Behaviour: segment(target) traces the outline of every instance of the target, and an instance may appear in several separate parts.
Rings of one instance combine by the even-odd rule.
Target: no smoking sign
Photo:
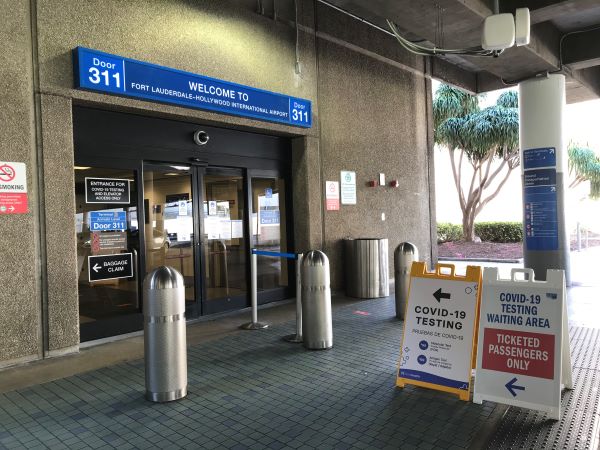
[[[28,212],[27,186],[26,179],[26,164],[17,162],[0,162],[0,215],[13,214],[23,214]]]
[[[1,165],[0,166],[0,181],[4,182],[8,182],[12,181],[15,177],[16,173],[15,169],[10,165],[8,164],[3,164]]]

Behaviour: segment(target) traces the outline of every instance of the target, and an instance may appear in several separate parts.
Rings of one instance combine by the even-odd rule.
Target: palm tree
[[[465,241],[475,241],[474,224],[477,216],[487,204],[497,196],[512,172],[520,164],[519,141],[518,98],[516,92],[511,91],[501,94],[495,105],[480,110],[478,98],[453,87],[442,85],[436,91],[433,103],[435,142],[447,149],[449,153],[455,186],[457,190],[462,214],[463,237]],[[471,165],[473,171],[468,190],[463,187],[463,164],[465,160]],[[496,185],[492,186],[494,180],[499,180]]]
[[[600,159],[592,149],[577,144],[571,143],[568,148],[569,166],[569,176],[571,180],[569,187],[572,188],[586,181],[590,181],[590,198],[595,199],[600,198]]]

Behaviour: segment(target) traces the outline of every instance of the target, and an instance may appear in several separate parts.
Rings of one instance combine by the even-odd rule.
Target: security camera
[[[198,145],[206,145],[208,142],[210,137],[209,136],[206,132],[202,130],[197,130],[199,131],[194,132],[193,138],[195,143]]]

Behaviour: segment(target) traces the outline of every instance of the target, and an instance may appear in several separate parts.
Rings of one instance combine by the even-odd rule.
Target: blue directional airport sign
[[[530,250],[557,250],[559,245],[557,192],[556,168],[542,168],[524,170],[524,187],[525,231],[526,247]]]
[[[527,149],[523,151],[523,165],[525,170],[543,167],[556,167],[556,149],[553,147],[549,147],[547,148],[541,148]]]
[[[312,126],[311,102],[305,99],[297,98],[166,67],[130,59],[78,46],[74,51],[75,87],[82,89],[173,104],[193,108],[208,110],[308,128]]]

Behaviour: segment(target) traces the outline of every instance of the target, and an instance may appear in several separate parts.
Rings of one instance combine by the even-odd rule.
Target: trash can
[[[171,267],[161,266],[147,275],[144,281],[143,309],[144,313],[144,335],[146,398],[151,401],[158,402],[166,402],[184,398],[187,394],[187,364],[184,278],[180,273]]]
[[[410,280],[410,271],[413,262],[418,260],[418,250],[416,246],[408,241],[403,243],[399,244],[394,253],[395,293],[395,299],[396,317],[404,321],[404,316],[408,297]]]
[[[372,298],[385,297],[389,296],[389,275],[388,252],[388,239],[382,238],[363,238],[351,239],[349,238],[344,240],[344,246],[346,266],[345,276],[346,282],[346,295],[357,298]]]
[[[304,255],[302,263],[302,333],[304,346],[308,349],[327,349],[332,347],[333,343],[331,299],[329,260],[322,251],[313,250]]]

